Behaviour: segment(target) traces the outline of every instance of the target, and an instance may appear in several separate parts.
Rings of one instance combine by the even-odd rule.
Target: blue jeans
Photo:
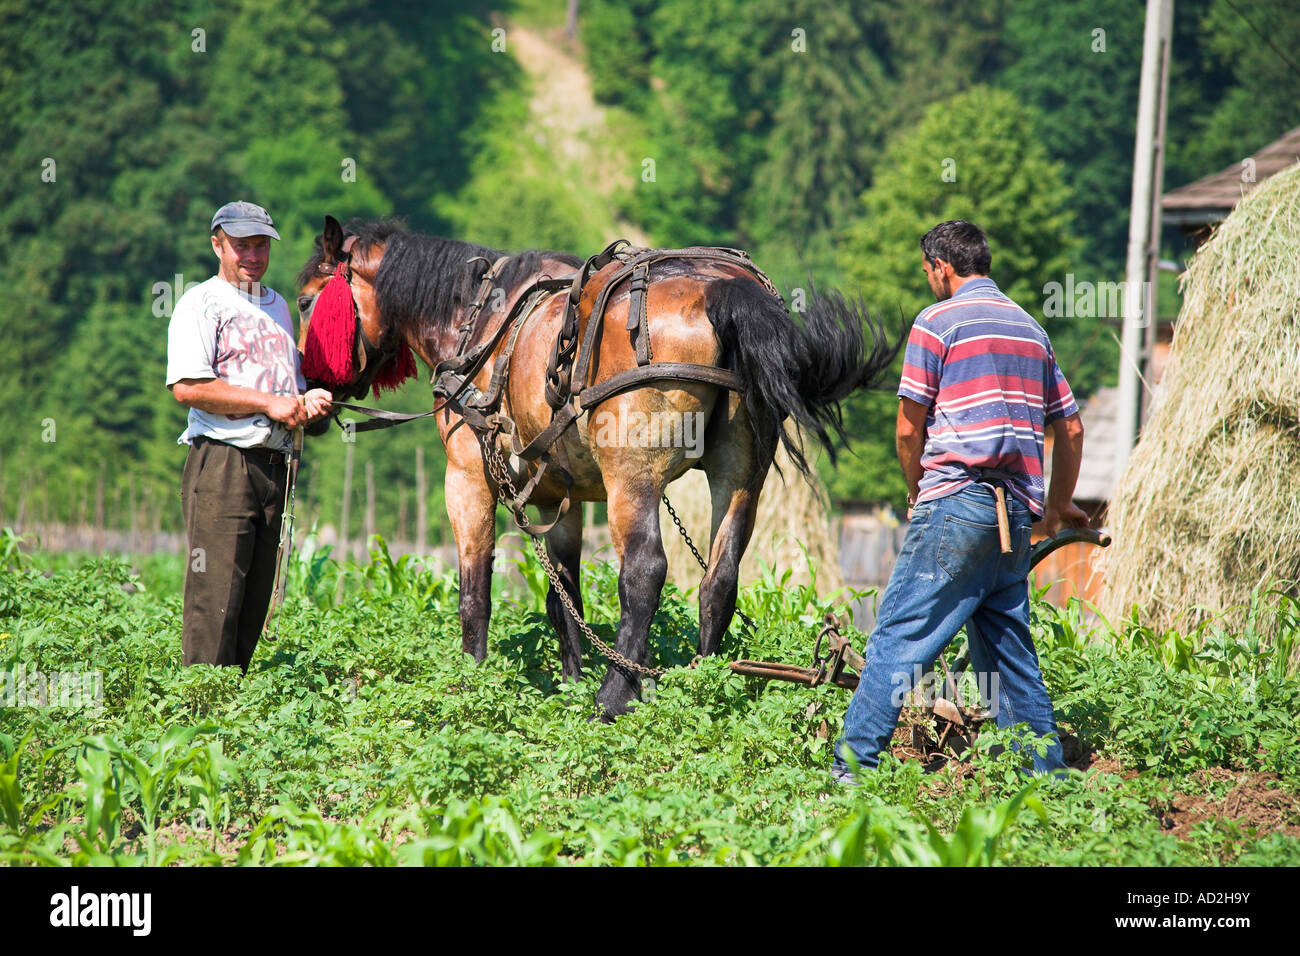
[[[984,485],[972,485],[956,493],[918,505],[879,608],[879,620],[866,648],[864,671],[845,717],[843,736],[836,743],[836,769],[843,769],[850,751],[861,767],[876,767],[880,752],[889,746],[905,697],[921,674],[925,674],[964,624],[967,628],[972,669],[999,728],[1023,722],[1041,736],[1058,732],[1030,633],[1028,584],[1031,512],[1008,493],[1012,554],[1001,554],[993,492]],[[1064,769],[1060,740],[1054,740],[1045,757],[1034,756],[1035,773]]]

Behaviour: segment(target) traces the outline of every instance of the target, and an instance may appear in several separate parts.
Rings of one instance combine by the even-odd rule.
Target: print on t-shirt
[[[216,276],[187,291],[177,303],[169,326],[167,386],[186,378],[217,378],[234,385],[273,394],[296,395],[305,390],[288,307],[283,298],[268,288],[258,301]],[[177,441],[188,444],[194,437],[205,436],[241,447],[264,446],[286,451],[292,445],[292,436],[286,429],[263,414],[243,415],[212,414],[191,407],[187,428]]]

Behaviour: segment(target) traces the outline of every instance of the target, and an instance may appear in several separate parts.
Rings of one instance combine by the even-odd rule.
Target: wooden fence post
[[[422,445],[418,445],[416,449],[416,549],[418,554],[422,556],[427,555],[427,493],[426,478],[424,466],[424,449]]]
[[[352,556],[349,550],[349,531],[350,509],[354,456],[354,444],[346,441],[344,482],[339,544],[339,552],[342,560],[350,560]]]
[[[364,556],[375,534],[375,497],[373,464],[372,460],[366,460],[365,467],[366,502],[364,518],[364,525],[365,539],[362,552]]]

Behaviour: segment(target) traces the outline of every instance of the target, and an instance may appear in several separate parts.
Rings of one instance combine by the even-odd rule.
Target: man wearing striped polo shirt
[[[907,483],[910,526],[880,605],[878,622],[865,651],[865,669],[847,712],[832,774],[851,785],[850,759],[863,768],[876,767],[879,753],[888,747],[905,697],[964,624],[968,633],[972,667],[1000,727],[1026,722],[1037,735],[1053,735],[1046,756],[1033,755],[1036,773],[1064,768],[1053,712],[1029,630],[1028,573],[1031,523],[1041,520],[1043,533],[1054,534],[1062,524],[1084,528],[1088,516],[1071,501],[1082,455],[1083,431],[1075,401],[1044,330],[989,279],[991,256],[984,233],[973,223],[956,220],[938,224],[921,239],[925,274],[938,302],[919,313],[908,338],[900,387],[896,447]],[[1054,431],[1052,483],[1045,496],[1043,477],[1044,428]],[[1012,551],[1002,553],[998,523],[998,500],[1004,498]]]

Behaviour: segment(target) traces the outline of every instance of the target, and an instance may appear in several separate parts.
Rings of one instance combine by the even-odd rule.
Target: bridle
[[[360,375],[352,384],[335,387],[343,389],[337,397],[365,397],[382,366],[398,355],[400,343],[395,336],[389,336],[386,331],[381,330],[379,345],[373,344],[366,334],[362,324],[361,311],[354,292],[352,292],[355,327],[354,350],[357,339],[363,344],[364,365]],[[345,237],[341,250],[341,258],[333,264],[323,261],[317,267],[317,274],[324,277],[331,277],[340,272],[350,291],[352,287],[352,269],[350,263],[352,252],[359,237],[354,234]],[[313,296],[312,309],[319,293]]]

